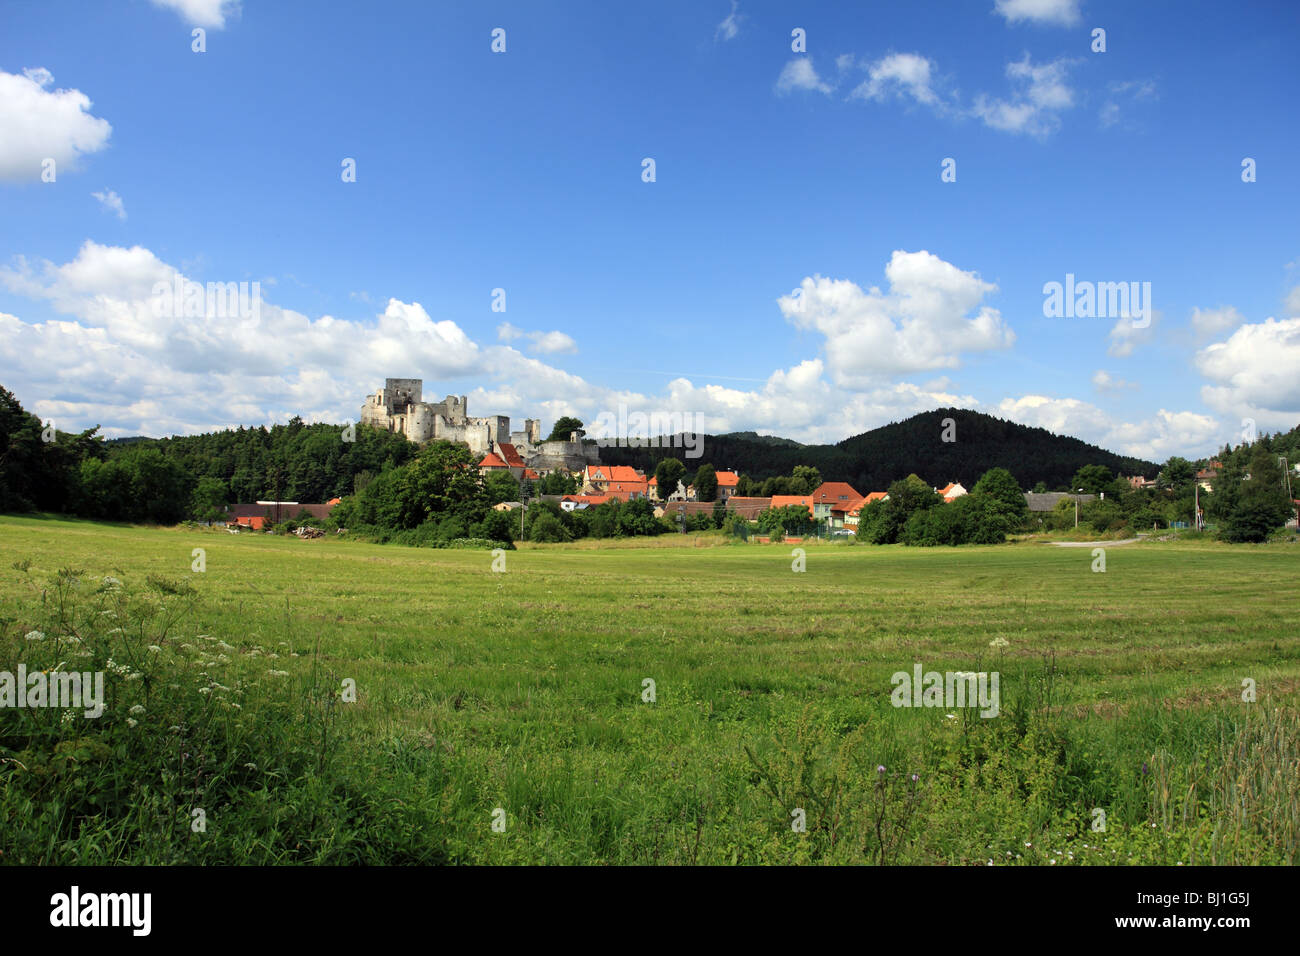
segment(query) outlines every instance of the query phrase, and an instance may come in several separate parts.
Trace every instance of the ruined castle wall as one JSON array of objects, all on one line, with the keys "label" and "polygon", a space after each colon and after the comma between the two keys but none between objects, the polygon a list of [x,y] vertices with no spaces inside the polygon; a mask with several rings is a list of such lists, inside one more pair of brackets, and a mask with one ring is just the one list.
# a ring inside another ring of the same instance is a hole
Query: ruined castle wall
[{"label": "ruined castle wall", "polygon": [[599,464],[599,448],[593,444],[589,446],[580,441],[550,441],[540,443],[534,456],[528,459],[529,466],[540,472],[557,470],[580,471],[588,464]]},{"label": "ruined castle wall", "polygon": [[435,406],[426,403],[412,406],[407,415],[407,426],[405,432],[409,440],[419,443],[427,441],[434,435],[436,415],[434,411]]},{"label": "ruined castle wall", "polygon": [[490,430],[486,419],[471,419],[460,422],[449,421],[445,416],[436,416],[434,431],[431,437],[448,441],[465,443],[477,455],[483,455],[487,453],[490,441],[494,439],[494,433]]},{"label": "ruined castle wall", "polygon": [[387,429],[391,428],[387,407],[382,404],[382,392],[379,397],[372,395],[367,397],[361,411],[361,423],[379,428]]},{"label": "ruined castle wall", "polygon": [[422,400],[422,379],[386,378],[383,392],[385,400],[384,404],[391,408],[396,408],[406,404],[419,404]]}]

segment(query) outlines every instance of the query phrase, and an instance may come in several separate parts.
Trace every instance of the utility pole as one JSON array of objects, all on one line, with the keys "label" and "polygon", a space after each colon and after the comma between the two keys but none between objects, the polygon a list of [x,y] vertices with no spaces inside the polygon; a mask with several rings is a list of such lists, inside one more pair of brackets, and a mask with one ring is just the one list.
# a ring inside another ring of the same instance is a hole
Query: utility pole
[{"label": "utility pole", "polygon": [[521,477],[519,481],[521,511],[520,524],[520,540],[524,541],[524,519],[526,508],[526,502],[528,497],[526,480]]},{"label": "utility pole", "polygon": [[1289,508],[1296,513],[1298,521],[1300,518],[1300,507],[1295,506],[1295,499],[1293,498],[1290,477],[1289,464],[1287,458],[1283,456],[1279,456],[1279,462],[1282,467]]}]

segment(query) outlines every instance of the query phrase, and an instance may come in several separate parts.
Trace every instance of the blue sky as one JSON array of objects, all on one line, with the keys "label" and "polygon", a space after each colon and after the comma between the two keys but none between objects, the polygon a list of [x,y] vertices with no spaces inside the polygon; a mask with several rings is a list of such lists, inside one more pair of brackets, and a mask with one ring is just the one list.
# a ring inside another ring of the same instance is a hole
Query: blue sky
[{"label": "blue sky", "polygon": [[[831,442],[938,405],[967,406],[1150,458],[1205,454],[1241,437],[1243,418],[1270,432],[1300,423],[1299,5],[1010,0],[893,4],[759,2],[344,4],[137,0],[101,4],[18,0],[0,7],[0,380],[32,411],[68,430],[100,424],[108,435],[189,433],[238,424],[351,419],[386,376],[424,378],[426,397],[467,393],[472,414],[585,419],[627,408],[701,415],[709,431],[747,430]],[[1076,281],[1151,283],[1151,320],[1044,316],[1045,283]],[[249,315],[159,315],[155,285],[179,275],[196,283],[259,282],[261,299]],[[493,29],[505,30],[505,52],[491,51]],[[943,160],[955,160],[955,182],[941,180]],[[1255,182],[1243,182],[1243,159],[1254,159]],[[356,160],[355,183],[340,174],[346,158]]]}]

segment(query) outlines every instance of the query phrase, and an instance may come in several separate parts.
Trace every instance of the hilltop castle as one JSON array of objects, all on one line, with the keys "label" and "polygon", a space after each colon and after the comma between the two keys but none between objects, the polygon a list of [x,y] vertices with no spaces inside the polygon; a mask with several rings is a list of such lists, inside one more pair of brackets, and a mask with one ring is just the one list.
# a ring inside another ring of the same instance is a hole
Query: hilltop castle
[{"label": "hilltop castle", "polygon": [[422,401],[422,379],[387,379],[382,390],[366,397],[361,416],[363,424],[403,434],[408,440],[420,444],[433,440],[444,440],[466,444],[477,457],[498,452],[504,446],[511,446],[530,468],[541,474],[556,470],[581,471],[586,465],[599,463],[599,452],[595,445],[583,445],[580,432],[571,433],[568,441],[541,441],[539,419],[525,419],[523,431],[510,432],[510,416],[469,417],[467,413],[467,396],[446,396],[441,402],[431,403]]}]

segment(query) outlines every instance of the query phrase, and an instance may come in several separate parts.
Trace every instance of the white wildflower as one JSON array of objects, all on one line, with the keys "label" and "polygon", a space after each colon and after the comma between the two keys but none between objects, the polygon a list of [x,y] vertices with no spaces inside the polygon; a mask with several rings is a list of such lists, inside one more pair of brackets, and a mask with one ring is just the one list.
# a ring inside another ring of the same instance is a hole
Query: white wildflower
[{"label": "white wildflower", "polygon": [[25,636],[26,641],[40,641],[45,640],[45,634],[40,631],[35,630],[28,632]]}]

